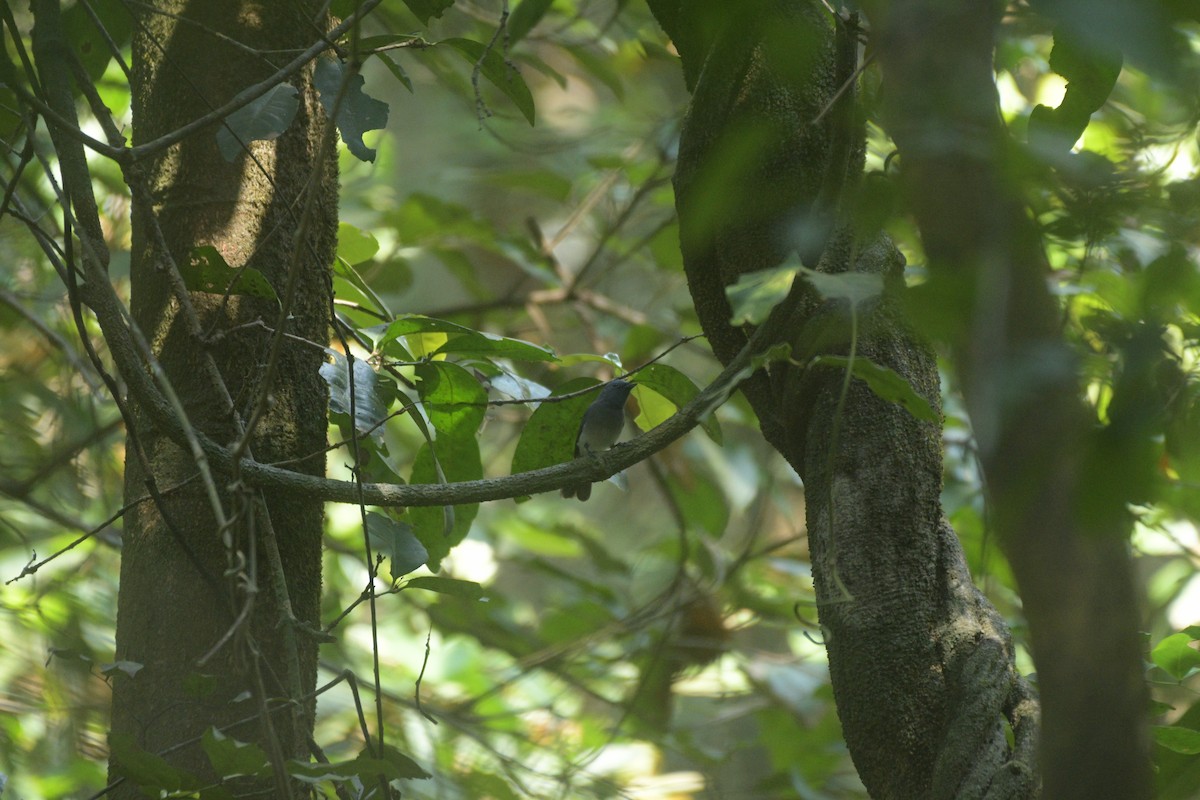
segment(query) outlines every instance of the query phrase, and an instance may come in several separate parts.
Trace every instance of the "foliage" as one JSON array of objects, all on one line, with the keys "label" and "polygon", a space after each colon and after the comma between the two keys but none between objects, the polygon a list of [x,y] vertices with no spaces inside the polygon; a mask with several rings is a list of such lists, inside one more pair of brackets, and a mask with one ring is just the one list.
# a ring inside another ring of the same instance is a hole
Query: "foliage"
[{"label": "foliage", "polygon": [[[862,793],[840,735],[812,609],[800,485],[760,439],[751,412],[735,399],[686,439],[629,471],[627,492],[601,485],[586,506],[551,495],[396,512],[329,506],[323,616],[334,640],[323,651],[323,676],[359,675],[358,683],[335,680],[319,700],[316,738],[332,764],[294,764],[294,773],[331,797],[335,783],[359,789],[382,771],[410,796],[473,797],[852,797]],[[363,71],[322,58],[322,100],[342,131],[342,225],[333,281],[339,320],[324,373],[331,389],[331,474],[385,483],[455,483],[566,461],[594,380],[634,370],[637,425],[647,429],[689,402],[719,369],[702,345],[681,272],[669,177],[686,93],[667,41],[641,5],[564,0],[474,4],[427,0],[379,5],[341,45]],[[1143,31],[1175,43],[1167,57],[1138,46],[1121,62],[1111,48],[1062,33],[1067,21],[1016,6],[996,55],[1004,118],[1023,147],[1014,173],[1044,232],[1063,313],[1097,418],[1116,441],[1088,502],[1129,504],[1146,591],[1163,797],[1186,797],[1200,768],[1197,681],[1200,438],[1197,122],[1195,28],[1169,18]],[[112,656],[122,506],[120,418],[78,335],[66,288],[29,231],[61,239],[49,140],[17,101],[32,20],[10,15],[0,85],[6,195],[0,223],[0,426],[0,573],[4,578],[0,765],[14,797],[85,797],[105,784],[108,685]],[[982,586],[1021,632],[1019,597],[989,534],[973,439],[951,376],[945,381],[946,509]],[[130,124],[130,92],[119,60],[97,56],[109,45],[79,9],[91,8],[128,59],[129,18],[120,3],[78,3],[70,8],[70,38],[121,126]],[[895,191],[885,130],[873,124],[861,220],[892,232],[909,257],[908,283],[921,296],[924,254]],[[130,194],[113,162],[91,155],[118,292],[129,298]],[[280,83],[243,107],[216,136],[233,157],[248,140],[277,137],[295,109],[295,89]],[[190,289],[263,295],[261,275],[197,253]],[[378,580],[381,686],[371,687],[373,633],[361,599],[370,573],[362,549],[363,519],[386,566]],[[900,378],[871,364],[826,358],[824,368],[846,370],[919,416],[933,414]],[[203,746],[223,775],[255,774],[267,761],[215,729]],[[384,695],[387,752],[371,758],[355,705]],[[171,791],[200,789],[149,753],[133,756],[145,786]],[[77,322],[107,364],[103,338],[89,315]],[[933,311],[920,320],[932,332],[954,320]],[[879,80],[871,68],[862,77],[869,103]]]}]

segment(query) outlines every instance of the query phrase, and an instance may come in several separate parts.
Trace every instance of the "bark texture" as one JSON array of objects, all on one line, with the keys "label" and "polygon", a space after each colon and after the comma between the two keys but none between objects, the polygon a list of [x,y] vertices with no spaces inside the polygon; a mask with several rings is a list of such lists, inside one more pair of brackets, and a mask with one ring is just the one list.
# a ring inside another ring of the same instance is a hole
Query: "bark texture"
[{"label": "bark texture", "polygon": [[799,284],[765,324],[774,339],[791,344],[793,363],[777,362],[743,385],[766,436],[805,480],[808,529],[821,621],[838,709],[852,757],[868,790],[877,798],[1015,798],[1036,796],[1037,700],[1013,666],[1010,633],[997,613],[973,585],[958,540],[940,510],[941,440],[939,426],[922,422],[853,381],[841,408],[842,371],[801,367],[812,355],[848,352],[851,329],[857,329],[857,354],[899,372],[936,408],[939,380],[932,352],[908,327],[900,310],[903,259],[885,236],[855,231],[849,223],[862,170],[864,138],[853,89],[857,44],[853,20],[835,21],[820,3],[761,0],[735,4],[702,0],[650,0],[651,8],[679,50],[692,99],[681,137],[675,184],[685,267],[699,317],[718,357],[727,362],[748,342],[749,331],[731,326],[725,288],[747,272],[776,266],[794,252],[808,266],[828,273],[859,272],[880,274],[887,288],[882,298],[852,317],[845,304],[823,300]]},{"label": "bark texture", "polygon": [[[1045,283],[1050,270],[1038,233],[1010,176],[1009,146],[999,118],[991,55],[1002,9],[999,3],[952,4],[931,0],[869,4],[885,79],[885,115],[901,155],[901,174],[929,256],[938,303],[962,309],[949,333],[979,445],[998,534],[1012,565],[1029,622],[1043,705],[1042,759],[1047,798],[1146,798],[1152,795],[1139,605],[1127,553],[1130,521],[1125,509],[1133,483],[1110,478],[1137,461],[1133,451],[1118,455],[1081,402],[1074,360],[1061,332],[1062,316]],[[1107,497],[1096,497],[1107,478]]]},{"label": "bark texture", "polygon": [[[289,461],[291,469],[323,476],[327,393],[319,372],[329,325],[329,276],[336,240],[336,160],[331,141],[321,144],[325,119],[309,79],[311,66],[295,79],[299,109],[287,132],[274,141],[255,142],[230,164],[219,154],[213,124],[133,168],[132,309],[134,320],[156,355],[194,428],[232,447],[263,391],[270,398],[250,440],[250,451],[259,462]],[[126,497],[143,498],[152,483],[164,494],[164,503],[139,503],[126,517],[117,628],[117,658],[143,664],[136,676],[115,681],[112,732],[155,752],[260,712],[264,697],[302,696],[316,685],[316,642],[288,620],[319,626],[322,504],[316,497],[274,497],[233,484],[234,475],[215,475],[228,525],[222,530],[191,453],[170,440],[142,414],[127,456]],[[259,3],[242,0],[160,0],[153,8],[137,6],[134,37],[133,90],[135,144],[144,144],[189,122],[275,72],[278,58],[255,53],[287,53],[311,44],[319,34],[320,3]],[[270,333],[279,323],[280,303],[257,297],[189,291],[192,315],[172,289],[169,262],[186,265],[191,247],[211,244],[234,268],[248,265],[263,273],[282,299],[291,268],[299,272],[285,330],[314,344],[285,341],[273,373],[268,373]],[[282,758],[307,757],[312,704],[302,704],[298,713],[287,710],[258,718],[230,733]],[[168,755],[169,762],[211,778],[204,752],[192,745]],[[324,173],[308,190],[316,193],[312,219],[303,231],[298,223],[314,169]],[[269,566],[277,546],[287,594]],[[138,797],[136,788],[125,784],[113,796]],[[248,784],[280,795],[280,783]],[[149,473],[134,452],[139,446],[148,458]],[[120,757],[113,757],[112,776],[120,776]]]}]

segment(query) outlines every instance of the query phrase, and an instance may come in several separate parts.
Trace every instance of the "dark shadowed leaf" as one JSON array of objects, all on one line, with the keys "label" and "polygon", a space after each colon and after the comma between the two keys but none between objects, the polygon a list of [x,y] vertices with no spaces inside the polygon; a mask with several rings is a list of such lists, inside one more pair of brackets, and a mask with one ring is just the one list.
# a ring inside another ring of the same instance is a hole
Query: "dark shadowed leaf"
[{"label": "dark shadowed leaf", "polygon": [[282,82],[273,87],[263,95],[227,117],[216,134],[219,151],[226,160],[232,162],[248,143],[257,140],[273,140],[286,131],[294,118],[299,104],[296,87]]},{"label": "dark shadowed leaf", "polygon": [[365,145],[362,137],[365,132],[382,129],[387,125],[389,109],[387,104],[368,95],[362,91],[365,81],[360,73],[346,74],[346,64],[330,58],[317,59],[313,81],[319,92],[320,101],[327,114],[332,115],[337,104],[336,124],[342,139],[351,153],[362,161],[371,162],[375,160],[376,150]]}]

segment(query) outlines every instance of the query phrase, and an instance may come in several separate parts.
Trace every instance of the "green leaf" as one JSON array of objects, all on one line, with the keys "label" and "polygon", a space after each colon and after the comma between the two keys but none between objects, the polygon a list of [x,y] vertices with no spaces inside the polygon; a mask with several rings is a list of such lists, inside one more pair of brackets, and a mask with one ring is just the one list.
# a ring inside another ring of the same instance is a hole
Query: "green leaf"
[{"label": "green leaf", "polygon": [[460,356],[478,356],[543,362],[559,360],[553,351],[546,347],[521,340],[482,332],[448,321],[420,315],[405,315],[384,326],[378,326],[364,331],[371,337],[376,348],[389,353],[389,344],[399,337],[433,333],[446,334],[445,340],[435,346],[433,352],[439,354],[454,354]]},{"label": "green leaf", "polygon": [[823,298],[845,300],[855,306],[879,296],[883,290],[883,278],[881,274],[856,272],[830,273],[819,272],[800,266],[799,272]]},{"label": "green leaf", "polygon": [[131,678],[136,676],[139,671],[144,668],[144,664],[137,662],[126,660],[119,660],[119,661],[103,664],[100,671],[107,676],[111,676],[118,672],[123,673]]},{"label": "green leaf", "polygon": [[[314,75],[314,84],[318,90],[320,101],[327,114],[332,116],[337,105],[336,123],[342,139],[351,153],[364,162],[374,162],[377,150],[365,146],[362,136],[365,132],[382,129],[386,126],[389,114],[389,105],[362,92],[365,80],[358,72],[346,76],[346,66],[342,62],[331,58],[319,58],[316,64]],[[339,92],[342,98],[338,104]]]},{"label": "green leaf", "polygon": [[404,0],[405,4],[409,9],[424,25],[428,25],[429,19],[436,17],[440,18],[444,12],[454,4],[455,0]]},{"label": "green leaf", "polygon": [[409,580],[405,584],[405,588],[418,588],[472,600],[480,600],[485,593],[483,586],[476,582],[437,576],[420,576]]},{"label": "green leaf", "polygon": [[1049,67],[1068,81],[1065,93],[1058,107],[1053,109],[1041,104],[1034,108],[1029,121],[1028,136],[1030,144],[1043,153],[1067,153],[1083,133],[1089,123],[1091,114],[1101,108],[1107,100],[1122,70],[1123,57],[1119,49],[1100,47],[1094,39],[1084,42],[1061,25],[1054,33],[1054,42],[1049,61]]},{"label": "green leaf", "polygon": [[459,356],[477,356],[491,358],[504,358],[525,361],[550,362],[557,361],[557,357],[551,349],[525,341],[482,332],[474,332],[470,334],[453,337],[436,350],[436,354],[451,354]]},{"label": "green leaf", "polygon": [[[382,434],[375,426],[387,416],[391,402],[395,399],[395,387],[390,381],[381,380],[373,368],[361,358],[355,358],[354,363],[354,428],[360,432],[374,431],[378,434]],[[330,408],[332,412],[350,416],[351,410],[349,360],[339,352],[331,351],[333,361],[322,364],[319,370],[320,374],[330,387]]]},{"label": "green leaf", "polygon": [[410,758],[401,753],[393,747],[385,745],[382,758],[372,758],[365,748],[355,760],[326,764],[292,761],[288,762],[288,774],[295,778],[308,783],[324,781],[342,782],[356,779],[367,785],[374,785],[381,776],[384,780],[425,779],[432,777]]},{"label": "green leaf", "polygon": [[[538,405],[524,426],[513,456],[511,471],[515,474],[566,462],[574,459],[574,445],[583,413],[596,397],[594,392],[559,402],[544,402]],[[570,394],[589,387],[599,386],[599,382],[591,378],[576,378],[558,387],[551,396]]]},{"label": "green leaf", "polygon": [[1188,755],[1200,754],[1200,731],[1178,726],[1154,726],[1154,736],[1157,743],[1175,752]]},{"label": "green leaf", "polygon": [[[112,50],[104,35],[96,25],[83,3],[76,3],[62,13],[62,24],[64,35],[86,71],[93,81],[99,81],[112,57]],[[129,8],[120,0],[89,0],[90,10],[94,12],[110,38],[119,47],[128,43],[132,30],[132,16]]]},{"label": "green leaf", "polygon": [[269,774],[270,764],[268,757],[261,747],[253,743],[245,743],[226,736],[214,727],[210,727],[202,736],[202,746],[216,773],[224,778]]},{"label": "green leaf", "polygon": [[367,512],[366,519],[368,535],[376,552],[391,560],[390,572],[393,578],[399,578],[413,571],[427,562],[430,554],[413,533],[412,525],[404,522],[398,522],[383,514],[375,512]]},{"label": "green leaf", "polygon": [[378,53],[377,57],[401,84],[405,86],[411,94],[414,90],[412,82],[405,71],[391,56],[386,53]]},{"label": "green leaf", "polygon": [[510,45],[514,45],[528,34],[538,23],[553,4],[553,0],[521,0],[509,17],[507,24],[507,31]]},{"label": "green leaf", "polygon": [[205,245],[191,248],[187,262],[179,266],[186,287],[192,291],[260,297],[278,302],[278,298],[272,286],[260,271],[251,267],[234,268],[227,264],[220,252],[213,246]]},{"label": "green leaf", "polygon": [[[435,483],[477,480],[484,476],[477,435],[486,412],[487,393],[468,371],[448,361],[430,361],[417,366],[418,389],[424,411],[436,432],[436,438],[422,446],[414,460],[411,483]],[[428,550],[430,568],[436,570],[451,548],[465,538],[478,511],[478,502],[445,509],[438,507],[414,507],[408,514],[417,537]]]},{"label": "green leaf", "polygon": [[460,38],[452,38],[440,41],[436,44],[449,46],[464,57],[473,67],[478,65],[483,76],[511,100],[532,126],[535,121],[535,109],[533,97],[524,80],[516,69],[510,65],[495,47],[490,48],[476,41]]},{"label": "green leaf", "polygon": [[[678,370],[665,364],[652,364],[636,372],[630,379],[638,385],[633,392],[641,407],[642,401],[641,389],[645,387],[670,402],[674,409],[671,413],[688,404],[699,393],[699,389],[688,377]],[[709,437],[717,444],[721,444],[723,440],[721,429],[715,415],[710,414],[701,422],[701,426]],[[663,420],[638,419],[636,424],[644,430],[648,430]]]},{"label": "green leaf", "polygon": [[357,265],[370,260],[378,253],[380,246],[377,240],[370,232],[364,231],[349,223],[340,222],[338,227],[337,256],[343,259],[351,265]]},{"label": "green leaf", "polygon": [[230,114],[216,133],[218,148],[225,160],[231,162],[243,151],[244,146],[255,140],[273,140],[286,131],[294,118],[299,105],[297,88],[289,84],[282,83],[273,87],[263,95],[242,108]]},{"label": "green leaf", "polygon": [[1193,637],[1185,633],[1175,633],[1163,639],[1152,650],[1150,655],[1153,662],[1177,680],[1181,680],[1200,664],[1200,651],[1190,645],[1195,641]]},{"label": "green leaf", "polygon": [[752,272],[741,275],[735,284],[726,287],[726,292],[732,311],[731,323],[735,325],[750,324],[759,324],[767,318],[773,308],[788,295],[797,272],[797,266],[782,266],[777,268]]},{"label": "green leaf", "polygon": [[919,395],[903,377],[889,368],[879,365],[868,359],[858,356],[852,361],[846,356],[819,356],[813,360],[813,366],[824,366],[842,369],[851,368],[853,375],[864,381],[871,390],[883,400],[901,407],[919,420],[930,422],[938,422],[938,414],[926,399]]},{"label": "green leaf", "polygon": [[115,764],[115,772],[138,786],[152,796],[158,796],[161,790],[174,791],[197,788],[200,784],[199,780],[191,773],[173,766],[160,756],[143,750],[132,735],[121,733],[112,733],[109,738],[109,742]]}]

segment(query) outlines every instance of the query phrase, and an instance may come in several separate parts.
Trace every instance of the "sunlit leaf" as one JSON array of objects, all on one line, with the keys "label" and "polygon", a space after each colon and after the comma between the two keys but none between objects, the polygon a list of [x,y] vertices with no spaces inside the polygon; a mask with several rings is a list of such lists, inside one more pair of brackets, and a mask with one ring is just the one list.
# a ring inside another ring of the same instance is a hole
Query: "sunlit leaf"
[{"label": "sunlit leaf", "polygon": [[759,324],[765,320],[772,309],[788,295],[797,272],[797,266],[784,266],[776,268],[747,273],[740,276],[734,285],[726,287],[726,291],[732,311],[731,323],[735,325],[750,324]]},{"label": "sunlit leaf", "polygon": [[[690,402],[699,393],[699,389],[692,380],[678,370],[668,365],[659,363],[650,365],[636,372],[631,378],[637,385],[633,396],[638,397],[642,412],[648,411],[641,402],[640,388],[644,387],[651,390],[670,403],[672,414]],[[715,415],[709,414],[701,421],[701,426],[707,435],[718,444],[722,443],[722,434],[720,425]],[[664,419],[653,420],[648,417],[636,420],[640,428],[649,430]]]},{"label": "sunlit leaf", "polygon": [[1154,738],[1157,743],[1175,752],[1190,755],[1200,754],[1200,731],[1178,726],[1154,726]]},{"label": "sunlit leaf", "polygon": [[1151,650],[1150,656],[1153,663],[1175,678],[1181,680],[1197,667],[1200,667],[1200,651],[1194,646],[1195,642],[1192,636],[1185,633],[1176,633],[1166,637]]},{"label": "sunlit leaf", "polygon": [[192,248],[185,263],[180,263],[180,272],[188,289],[218,294],[229,294],[259,297],[279,301],[275,291],[264,275],[258,270],[251,267],[234,268],[227,264],[218,250],[209,244]]}]

